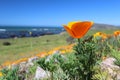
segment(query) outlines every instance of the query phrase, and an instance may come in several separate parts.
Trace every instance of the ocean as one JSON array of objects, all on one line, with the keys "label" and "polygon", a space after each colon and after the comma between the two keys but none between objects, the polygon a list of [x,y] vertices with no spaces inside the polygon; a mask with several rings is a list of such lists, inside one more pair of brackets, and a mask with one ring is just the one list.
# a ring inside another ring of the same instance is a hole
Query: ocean
[{"label": "ocean", "polygon": [[26,27],[20,26],[14,27],[16,26],[9,26],[11,27],[7,26],[3,26],[5,27],[0,26],[0,31],[41,31],[52,30],[50,31],[54,30],[52,31],[57,30],[59,31],[60,29],[60,31],[63,30],[63,27]]},{"label": "ocean", "polygon": [[[30,37],[30,36],[34,37],[46,35],[51,34],[58,34],[64,31],[64,28],[62,27],[28,27],[24,26],[26,27],[20,26],[16,26],[18,27],[12,26],[3,26],[5,27],[1,26],[0,27],[0,38],[6,38],[21,37]],[[32,35],[28,34],[31,32],[32,32]]]}]

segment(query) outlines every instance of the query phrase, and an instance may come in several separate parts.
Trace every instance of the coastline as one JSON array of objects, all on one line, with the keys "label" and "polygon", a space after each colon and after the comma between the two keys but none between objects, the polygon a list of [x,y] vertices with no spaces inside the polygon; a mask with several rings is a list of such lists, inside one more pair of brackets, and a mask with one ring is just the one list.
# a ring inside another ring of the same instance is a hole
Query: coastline
[{"label": "coastline", "polygon": [[12,38],[16,38],[17,36],[17,38],[28,37],[37,37],[47,35],[58,34],[64,31],[65,30],[61,27],[0,27],[0,39]]}]

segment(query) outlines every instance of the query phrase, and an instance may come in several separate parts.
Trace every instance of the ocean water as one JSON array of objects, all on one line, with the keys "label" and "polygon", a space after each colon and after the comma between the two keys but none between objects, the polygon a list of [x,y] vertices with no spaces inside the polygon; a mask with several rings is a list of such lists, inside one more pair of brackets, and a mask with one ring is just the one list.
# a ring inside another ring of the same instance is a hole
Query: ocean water
[{"label": "ocean water", "polygon": [[0,31],[63,31],[64,30],[63,27],[25,27],[21,26],[23,27],[19,26],[15,27],[14,25],[14,27],[10,26],[11,27],[4,26],[6,27],[0,27]]},{"label": "ocean water", "polygon": [[[0,39],[4,38],[8,38],[21,37],[34,37],[46,35],[54,34],[58,34],[62,32],[63,31],[64,31],[63,27],[24,27],[18,26],[20,27],[16,26],[18,27],[0,27]],[[32,32],[32,34],[29,33]]]}]

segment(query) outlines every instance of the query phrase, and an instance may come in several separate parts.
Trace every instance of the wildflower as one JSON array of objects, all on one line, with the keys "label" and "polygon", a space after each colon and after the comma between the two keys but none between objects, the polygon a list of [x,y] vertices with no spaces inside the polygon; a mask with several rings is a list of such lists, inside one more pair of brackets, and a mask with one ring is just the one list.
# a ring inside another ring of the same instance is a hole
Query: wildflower
[{"label": "wildflower", "polygon": [[46,52],[42,52],[36,55],[38,57],[44,57],[48,55]]},{"label": "wildflower", "polygon": [[102,32],[98,32],[93,35],[94,37],[95,38],[99,36],[101,36]]},{"label": "wildflower", "polygon": [[93,24],[93,22],[85,21],[81,22],[71,22],[67,25],[63,25],[67,32],[74,38],[80,38],[84,36]]},{"label": "wildflower", "polygon": [[29,32],[30,35],[32,35],[32,32]]},{"label": "wildflower", "polygon": [[60,53],[63,54],[67,52],[65,50],[61,50]]},{"label": "wildflower", "polygon": [[103,40],[107,39],[107,35],[105,34],[102,35]]},{"label": "wildflower", "polygon": [[15,61],[11,64],[18,64],[22,62],[27,62],[28,58],[22,58],[20,59]]},{"label": "wildflower", "polygon": [[102,60],[104,60],[108,57],[104,56],[103,55]]},{"label": "wildflower", "polygon": [[114,34],[115,38],[116,37],[120,36],[120,31],[115,31]]},{"label": "wildflower", "polygon": [[54,51],[52,50],[48,52],[48,55],[53,54]]},{"label": "wildflower", "polygon": [[113,37],[113,34],[107,34],[107,38],[109,39]]},{"label": "wildflower", "polygon": [[2,66],[0,66],[0,70],[2,70]]},{"label": "wildflower", "polygon": [[105,40],[107,37],[107,35],[106,34],[101,32],[98,32],[93,35],[95,39],[96,37],[98,40],[99,37],[103,39],[101,40]]},{"label": "wildflower", "polygon": [[1,71],[0,73],[0,77],[4,76],[3,75]]},{"label": "wildflower", "polygon": [[8,66],[10,66],[12,63],[9,61],[6,62],[2,64],[3,67]]}]

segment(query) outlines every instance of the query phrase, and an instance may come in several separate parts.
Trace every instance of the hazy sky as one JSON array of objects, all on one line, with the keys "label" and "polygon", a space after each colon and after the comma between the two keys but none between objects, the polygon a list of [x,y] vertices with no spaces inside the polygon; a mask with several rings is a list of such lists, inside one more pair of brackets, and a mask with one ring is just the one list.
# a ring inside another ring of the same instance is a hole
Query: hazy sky
[{"label": "hazy sky", "polygon": [[83,21],[88,20],[93,21],[97,23],[103,23],[107,24],[120,25],[120,0],[0,0],[0,25],[33,25],[37,26],[41,25],[60,26],[63,24],[66,24],[71,21]]}]

